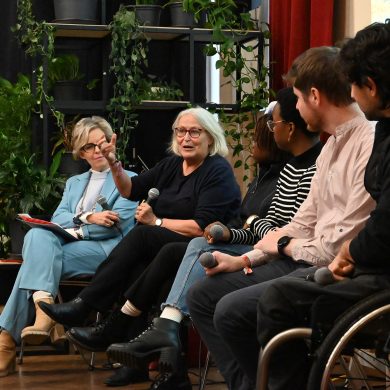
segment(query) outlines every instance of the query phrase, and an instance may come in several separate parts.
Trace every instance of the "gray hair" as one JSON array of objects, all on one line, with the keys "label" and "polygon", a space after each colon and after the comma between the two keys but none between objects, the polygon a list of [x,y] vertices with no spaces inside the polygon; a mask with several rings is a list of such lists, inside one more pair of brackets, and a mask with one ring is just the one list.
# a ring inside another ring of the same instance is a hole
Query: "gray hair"
[{"label": "gray hair", "polygon": [[[209,149],[209,155],[213,156],[213,155],[217,154],[225,157],[228,153],[228,149],[223,128],[221,126],[212,114],[208,111],[200,107],[194,107],[181,111],[176,118],[172,126],[172,130],[177,126],[180,119],[185,115],[192,115],[198,122],[201,127],[210,135],[213,140],[213,142]],[[177,155],[180,155],[177,140],[175,134],[173,132],[171,143],[169,150],[170,151]]]},{"label": "gray hair", "polygon": [[88,141],[89,134],[92,130],[99,129],[104,133],[108,142],[110,141],[113,133],[111,126],[105,119],[99,116],[93,116],[84,118],[78,121],[75,126],[72,133],[72,141],[73,155],[76,159],[80,157],[81,148],[85,145]]}]

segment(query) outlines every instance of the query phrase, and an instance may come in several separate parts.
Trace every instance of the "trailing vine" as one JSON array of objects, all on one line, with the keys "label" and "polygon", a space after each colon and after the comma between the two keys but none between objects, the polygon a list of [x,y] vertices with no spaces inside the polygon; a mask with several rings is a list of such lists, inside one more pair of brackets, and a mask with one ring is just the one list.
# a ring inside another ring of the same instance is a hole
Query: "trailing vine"
[{"label": "trailing vine", "polygon": [[146,92],[150,91],[151,83],[144,77],[144,71],[148,64],[147,58],[148,48],[148,39],[138,26],[140,26],[133,10],[129,10],[125,6],[121,5],[110,24],[111,37],[112,41],[110,58],[112,62],[110,70],[116,78],[113,91],[113,95],[107,107],[110,112],[110,120],[115,130],[119,133],[118,142],[118,157],[126,163],[126,149],[130,141],[131,133],[138,125],[138,116],[135,111],[135,107],[140,104]]},{"label": "trailing vine", "polygon": [[43,119],[42,108],[42,102],[46,102],[50,110],[56,121],[57,126],[61,129],[64,125],[64,114],[58,111],[54,107],[54,98],[47,93],[47,88],[44,84],[43,69],[43,62],[45,58],[48,64],[52,61],[54,53],[54,27],[48,24],[44,21],[41,22],[37,21],[33,13],[31,0],[18,0],[17,5],[17,23],[12,29],[15,33],[20,44],[28,55],[35,59],[38,59],[40,63],[33,71],[36,77],[36,89],[35,94],[37,107],[36,111]]},{"label": "trailing vine", "polygon": [[[223,75],[233,87],[239,97],[236,103],[238,108],[234,114],[228,114],[222,111],[219,112],[220,120],[225,123],[226,136],[236,158],[235,167],[237,168],[243,165],[246,172],[251,170],[250,158],[245,156],[244,151],[249,151],[250,145],[256,127],[258,111],[268,105],[270,94],[267,78],[269,74],[269,68],[263,64],[263,50],[268,44],[269,34],[268,27],[264,24],[263,39],[255,45],[252,41],[244,42],[249,30],[259,31],[259,26],[256,20],[253,20],[248,12],[238,14],[236,0],[216,0],[212,3],[208,0],[183,0],[183,10],[194,14],[196,21],[201,20],[202,15],[207,14],[207,20],[204,27],[212,30],[212,42],[204,47],[204,53],[208,56],[213,56],[217,54],[219,58],[216,62],[216,69],[220,69]],[[244,180],[248,179],[248,174],[244,174]]]}]

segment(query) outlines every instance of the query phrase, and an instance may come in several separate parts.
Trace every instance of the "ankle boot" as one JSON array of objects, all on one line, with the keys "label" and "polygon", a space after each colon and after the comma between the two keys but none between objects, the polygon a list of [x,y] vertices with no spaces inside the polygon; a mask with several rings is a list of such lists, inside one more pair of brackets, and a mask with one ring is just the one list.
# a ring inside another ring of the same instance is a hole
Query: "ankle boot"
[{"label": "ankle boot", "polygon": [[21,333],[21,337],[23,341],[29,344],[36,345],[42,344],[46,339],[50,337],[51,333],[54,332],[54,328],[56,323],[39,308],[38,302],[44,302],[52,306],[54,302],[53,298],[49,298],[44,298],[40,300],[35,302],[36,316],[34,325],[30,326],[24,328]]},{"label": "ankle boot", "polygon": [[180,356],[178,359],[178,367],[176,372],[166,371],[160,371],[159,375],[154,379],[152,385],[150,386],[150,390],[192,390],[192,385],[188,375],[188,372],[184,356]]},{"label": "ankle boot", "polygon": [[5,330],[0,328],[0,377],[3,377],[15,372],[16,360],[16,348],[15,343],[13,339],[9,333]]},{"label": "ankle boot", "polygon": [[49,304],[43,301],[38,302],[39,307],[50,317],[56,322],[64,325],[69,327],[76,326],[82,326],[92,310],[81,298],[78,297],[73,300],[69,302],[60,304]]},{"label": "ankle boot", "polygon": [[91,327],[72,327],[66,334],[70,341],[84,349],[95,352],[100,351],[106,351],[107,347],[113,343],[121,342],[125,342],[128,332],[128,330],[134,318],[125,314],[119,310],[115,310],[104,320],[95,326]]},{"label": "ankle boot", "polygon": [[144,364],[154,359],[159,357],[160,363],[160,369],[173,372],[177,371],[178,361],[181,349],[180,343],[179,332],[180,324],[171,320],[163,318],[155,318],[151,326],[139,336],[127,343],[113,344],[108,348],[107,353],[111,361],[119,362],[130,367],[138,367],[140,363]]},{"label": "ankle boot", "polygon": [[147,367],[142,370],[131,368],[123,366],[115,370],[115,373],[104,381],[105,384],[110,387],[125,386],[133,383],[137,383],[149,381],[149,373]]}]

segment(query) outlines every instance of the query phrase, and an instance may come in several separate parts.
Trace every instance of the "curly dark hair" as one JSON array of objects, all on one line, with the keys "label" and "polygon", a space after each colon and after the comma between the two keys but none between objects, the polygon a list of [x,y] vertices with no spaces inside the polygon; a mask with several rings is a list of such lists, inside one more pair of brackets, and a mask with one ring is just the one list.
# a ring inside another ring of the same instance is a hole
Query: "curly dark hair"
[{"label": "curly dark hair", "polygon": [[390,108],[390,21],[388,18],[385,23],[374,23],[359,31],[354,38],[347,41],[341,49],[340,56],[342,68],[348,79],[352,83],[356,83],[357,86],[361,87],[366,84],[368,76],[374,81],[378,89],[378,94],[381,100],[382,105],[381,109]]}]

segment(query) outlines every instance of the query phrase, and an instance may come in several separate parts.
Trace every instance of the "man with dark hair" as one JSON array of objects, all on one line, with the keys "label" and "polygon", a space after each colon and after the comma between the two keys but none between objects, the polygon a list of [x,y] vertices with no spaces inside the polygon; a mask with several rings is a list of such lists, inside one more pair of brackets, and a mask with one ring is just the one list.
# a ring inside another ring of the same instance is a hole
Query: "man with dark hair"
[{"label": "man with dark hair", "polygon": [[[296,59],[287,77],[291,82],[302,83],[303,91],[295,87],[294,91],[298,98],[297,106],[310,131],[323,131],[331,135],[317,160],[317,171],[313,178],[309,194],[290,223],[279,229],[271,231],[254,246],[268,255],[274,255],[274,259],[254,269],[252,274],[245,275],[241,272],[215,273],[232,269],[228,264],[234,261],[229,255],[218,256],[218,266],[206,272],[211,276],[193,286],[187,297],[191,317],[227,382],[229,389],[236,390],[253,389],[255,385],[259,345],[256,341],[257,301],[264,288],[274,280],[300,268],[305,270],[314,265],[327,265],[332,261],[344,241],[355,236],[363,226],[374,206],[373,200],[365,190],[363,182],[365,168],[371,152],[373,137],[373,126],[367,121],[351,98],[348,80],[339,70],[339,50],[331,47],[311,48]],[[285,384],[284,390],[291,387]]]},{"label": "man with dark hair", "polygon": [[[342,68],[351,84],[351,94],[365,114],[367,118],[377,120],[374,145],[365,173],[365,186],[376,202],[376,207],[362,230],[351,239],[346,240],[328,268],[338,282],[324,286],[311,281],[315,268],[297,271],[270,284],[267,289],[263,289],[258,304],[258,340],[263,347],[275,334],[293,327],[312,326],[317,330],[333,320],[354,303],[376,292],[390,287],[390,115],[390,22],[383,24],[373,24],[358,32],[355,38],[348,41],[342,49],[340,55]],[[295,341],[285,344],[272,356],[268,389],[305,389],[307,374],[309,367],[307,347],[303,341]],[[318,308],[320,304],[327,306],[326,320],[323,325],[316,316],[322,311]]]}]

